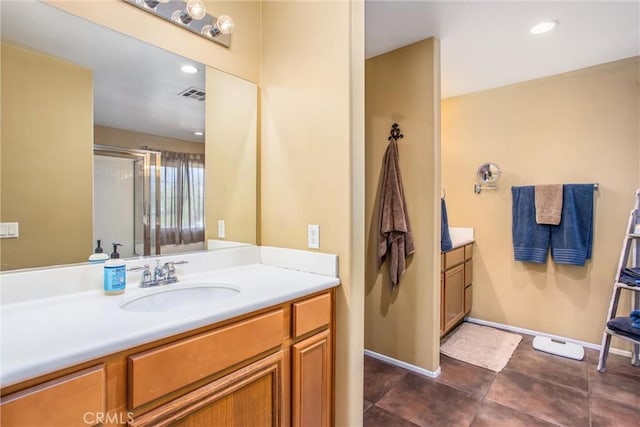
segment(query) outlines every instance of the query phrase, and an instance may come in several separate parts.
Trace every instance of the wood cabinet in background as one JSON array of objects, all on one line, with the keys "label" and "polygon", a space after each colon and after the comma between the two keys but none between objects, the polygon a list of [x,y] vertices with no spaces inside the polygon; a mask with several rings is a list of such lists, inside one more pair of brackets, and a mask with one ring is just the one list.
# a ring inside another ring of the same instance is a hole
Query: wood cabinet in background
[{"label": "wood cabinet in background", "polygon": [[470,313],[472,304],[472,256],[473,248],[472,243],[456,248],[442,254],[441,293],[441,313],[440,333],[443,337],[456,326]]}]

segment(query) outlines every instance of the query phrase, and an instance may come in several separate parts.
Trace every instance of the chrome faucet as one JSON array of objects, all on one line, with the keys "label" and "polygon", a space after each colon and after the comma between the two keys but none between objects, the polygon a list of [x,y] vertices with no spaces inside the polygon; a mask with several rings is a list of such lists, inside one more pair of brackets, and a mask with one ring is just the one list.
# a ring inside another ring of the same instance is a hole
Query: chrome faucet
[{"label": "chrome faucet", "polygon": [[156,260],[156,265],[152,272],[149,265],[140,266],[129,268],[128,271],[136,271],[143,270],[139,287],[143,287],[142,288],[168,284],[178,282],[175,266],[177,264],[185,264],[189,261],[168,261],[161,265],[160,260]]}]

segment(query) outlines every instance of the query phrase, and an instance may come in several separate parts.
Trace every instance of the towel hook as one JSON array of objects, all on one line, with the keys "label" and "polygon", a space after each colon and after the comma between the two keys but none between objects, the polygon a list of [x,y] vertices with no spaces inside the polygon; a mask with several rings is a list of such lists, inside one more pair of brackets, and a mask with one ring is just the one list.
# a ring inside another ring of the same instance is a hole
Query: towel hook
[{"label": "towel hook", "polygon": [[402,135],[399,127],[397,123],[393,123],[390,133],[390,135],[388,138],[389,141],[394,140],[397,142],[398,139],[402,139],[403,137],[403,133]]}]

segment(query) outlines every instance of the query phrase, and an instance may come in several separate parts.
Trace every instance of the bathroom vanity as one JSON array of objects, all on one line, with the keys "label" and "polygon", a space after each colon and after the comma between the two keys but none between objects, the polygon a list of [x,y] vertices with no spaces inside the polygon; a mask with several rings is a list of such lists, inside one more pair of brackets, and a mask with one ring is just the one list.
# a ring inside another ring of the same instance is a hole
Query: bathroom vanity
[{"label": "bathroom vanity", "polygon": [[473,240],[466,239],[459,243],[454,243],[454,247],[449,251],[441,253],[441,304],[440,337],[444,336],[456,326],[470,313],[472,305],[473,262],[472,258],[473,254]]},{"label": "bathroom vanity", "polygon": [[[134,426],[183,425],[331,425],[333,418],[333,375],[335,315],[335,288],[339,283],[338,278],[262,263],[273,262],[273,257],[263,254],[260,263],[237,266],[188,276],[178,285],[188,289],[213,282],[237,289],[239,294],[210,304],[206,310],[202,304],[151,311],[127,311],[126,305],[163,290],[130,289],[122,296],[108,297],[92,291],[5,305],[2,314],[4,347],[3,352],[2,425],[65,425],[128,424]],[[262,248],[249,247],[232,250],[243,257]],[[39,326],[24,324],[37,310],[40,314]],[[48,320],[56,325],[52,329],[46,326]],[[206,258],[208,254],[197,254],[196,258]]]}]

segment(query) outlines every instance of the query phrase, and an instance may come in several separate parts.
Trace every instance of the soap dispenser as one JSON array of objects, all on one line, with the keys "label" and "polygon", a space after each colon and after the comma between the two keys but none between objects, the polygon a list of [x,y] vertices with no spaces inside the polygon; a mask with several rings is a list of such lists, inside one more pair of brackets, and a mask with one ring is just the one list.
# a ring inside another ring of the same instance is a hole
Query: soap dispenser
[{"label": "soap dispenser", "polygon": [[94,263],[103,262],[109,259],[109,255],[103,252],[103,248],[101,246],[101,240],[97,240],[97,246],[94,251],[94,252],[88,259],[88,261]]},{"label": "soap dispenser", "polygon": [[110,259],[105,262],[104,269],[104,291],[105,295],[116,295],[121,294],[125,291],[126,285],[126,268],[124,260],[120,259],[120,255],[117,251],[117,247],[122,245],[118,243],[113,243],[113,251],[110,256]]}]

